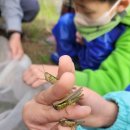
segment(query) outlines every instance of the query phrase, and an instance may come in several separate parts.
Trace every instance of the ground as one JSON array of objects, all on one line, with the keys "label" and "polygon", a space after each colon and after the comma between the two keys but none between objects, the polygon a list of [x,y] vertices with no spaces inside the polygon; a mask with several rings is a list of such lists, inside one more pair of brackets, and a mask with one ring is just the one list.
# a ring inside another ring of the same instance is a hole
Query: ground
[{"label": "ground", "polygon": [[57,21],[59,16],[58,12],[56,8],[57,7],[56,4],[58,3],[54,3],[50,0],[46,2],[47,1],[40,0],[40,3],[41,9],[38,16],[37,17],[32,23],[28,23],[23,25],[23,30],[24,34],[23,41],[23,45],[25,53],[27,53],[31,58],[33,63],[36,64],[42,64],[40,63],[49,64],[53,64],[50,59],[50,55],[55,49],[55,44],[50,44],[46,42],[47,38],[51,33],[51,30]]},{"label": "ground", "polygon": [[26,54],[28,54],[34,64],[44,64],[42,63],[47,64],[53,64],[50,59],[50,55],[54,50],[55,46],[54,48],[54,45],[51,45],[45,42],[44,44],[38,42],[36,43],[29,41],[24,41],[23,44],[24,50]]}]

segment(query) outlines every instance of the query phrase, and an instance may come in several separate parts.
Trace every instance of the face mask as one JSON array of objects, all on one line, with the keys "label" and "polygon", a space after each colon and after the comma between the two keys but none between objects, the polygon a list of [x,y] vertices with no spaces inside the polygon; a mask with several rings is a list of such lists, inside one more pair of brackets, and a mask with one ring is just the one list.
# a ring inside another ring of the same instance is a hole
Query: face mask
[{"label": "face mask", "polygon": [[115,7],[119,4],[121,0],[118,0],[109,11],[105,12],[104,14],[97,19],[94,20],[89,18],[85,15],[77,12],[75,18],[75,22],[76,26],[99,26],[104,25],[110,22],[112,18],[116,15],[116,12],[112,14],[114,15],[110,16],[111,13]]}]

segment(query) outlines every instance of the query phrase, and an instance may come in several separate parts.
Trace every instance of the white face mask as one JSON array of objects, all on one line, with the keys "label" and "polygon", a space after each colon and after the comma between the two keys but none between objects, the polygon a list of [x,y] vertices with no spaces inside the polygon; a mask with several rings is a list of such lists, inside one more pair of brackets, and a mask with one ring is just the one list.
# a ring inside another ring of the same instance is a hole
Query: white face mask
[{"label": "white face mask", "polygon": [[110,22],[112,18],[116,15],[116,12],[112,14],[114,15],[110,16],[111,13],[116,6],[117,8],[117,6],[121,1],[122,0],[118,0],[109,11],[106,12],[101,16],[97,19],[93,20],[93,19],[87,17],[86,15],[76,12],[75,18],[75,22],[76,26],[99,26],[104,25]]}]

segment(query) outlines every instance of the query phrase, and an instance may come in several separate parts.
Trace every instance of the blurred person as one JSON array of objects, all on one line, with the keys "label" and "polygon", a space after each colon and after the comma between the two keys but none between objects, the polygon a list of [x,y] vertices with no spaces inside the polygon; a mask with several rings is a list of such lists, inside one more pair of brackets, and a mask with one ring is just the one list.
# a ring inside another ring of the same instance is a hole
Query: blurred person
[{"label": "blurred person", "polygon": [[14,58],[18,58],[18,59],[22,57],[24,53],[21,42],[22,30],[22,22],[31,22],[36,16],[39,10],[39,5],[37,0],[0,0],[0,8],[1,16],[4,20],[5,28],[4,28],[7,32],[9,39],[10,48],[12,53],[12,57]]}]

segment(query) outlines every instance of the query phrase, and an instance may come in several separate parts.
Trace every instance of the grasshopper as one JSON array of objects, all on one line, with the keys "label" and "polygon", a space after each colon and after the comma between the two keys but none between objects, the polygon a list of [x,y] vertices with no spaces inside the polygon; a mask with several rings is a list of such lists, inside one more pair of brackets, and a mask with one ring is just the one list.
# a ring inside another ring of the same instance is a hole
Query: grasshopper
[{"label": "grasshopper", "polygon": [[[63,99],[61,99],[61,100],[54,103],[53,102],[53,107],[57,110],[61,110],[66,108],[68,106],[78,102],[83,95],[82,92],[82,90],[84,89],[80,88],[75,91],[71,93],[66,97]],[[78,125],[82,123],[81,122],[73,120],[67,119],[63,119],[58,122],[62,125],[62,126],[74,128]],[[52,84],[55,84],[56,83],[58,79],[54,76],[47,72],[46,73],[44,69],[44,74],[45,80]]]},{"label": "grasshopper", "polygon": [[54,76],[47,72],[44,73],[45,77],[45,80],[52,84],[55,84],[56,83],[58,79]]},{"label": "grasshopper", "polygon": [[82,88],[79,88],[79,89],[74,92],[73,92],[63,99],[54,103],[53,102],[53,106],[56,110],[60,110],[66,108],[66,107],[75,103],[78,102],[83,95],[82,94]]},{"label": "grasshopper", "polygon": [[44,79],[41,80],[46,80],[48,82],[52,84],[55,84],[56,83],[58,79],[56,77],[49,73],[45,71],[44,66],[43,67]]},{"label": "grasshopper", "polygon": [[78,120],[80,121],[76,120],[67,119],[63,119],[59,121],[60,125],[64,127],[69,127],[73,129],[71,130],[75,130],[75,127],[82,124],[84,121],[82,121]]}]

